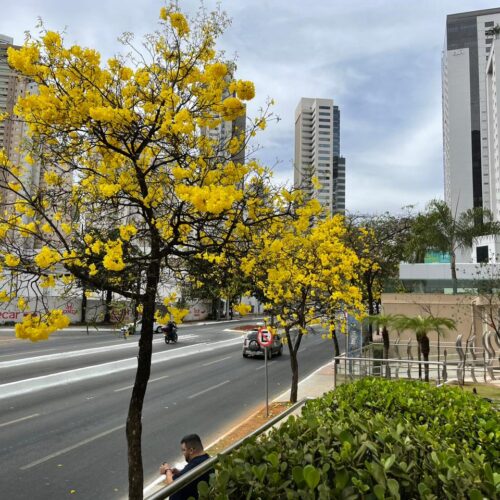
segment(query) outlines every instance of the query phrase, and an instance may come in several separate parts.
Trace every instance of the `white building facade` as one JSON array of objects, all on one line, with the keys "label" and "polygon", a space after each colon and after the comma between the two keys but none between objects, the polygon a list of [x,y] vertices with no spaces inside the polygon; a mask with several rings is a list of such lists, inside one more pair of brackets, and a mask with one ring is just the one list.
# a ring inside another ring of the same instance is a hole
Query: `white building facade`
[{"label": "white building facade", "polygon": [[496,221],[500,221],[500,158],[499,121],[499,76],[498,72],[500,69],[500,40],[495,38],[492,43],[486,70],[486,91],[488,130],[489,177],[490,183],[490,208]]},{"label": "white building facade", "polygon": [[[345,165],[345,158],[340,156],[340,111],[332,99],[302,98],[295,111],[295,142],[294,183],[295,187],[304,189],[310,198],[316,198],[329,213],[345,213],[345,182],[346,178]],[[312,177],[316,177],[322,185],[318,188],[314,187],[311,181]]]},{"label": "white building facade", "polygon": [[494,38],[490,31],[500,22],[500,8],[491,9],[448,15],[446,23],[446,34],[442,60],[443,145],[445,198],[453,214],[457,215],[472,207],[490,208],[491,200],[490,171],[489,165],[490,155],[488,140],[488,123],[486,69]]}]

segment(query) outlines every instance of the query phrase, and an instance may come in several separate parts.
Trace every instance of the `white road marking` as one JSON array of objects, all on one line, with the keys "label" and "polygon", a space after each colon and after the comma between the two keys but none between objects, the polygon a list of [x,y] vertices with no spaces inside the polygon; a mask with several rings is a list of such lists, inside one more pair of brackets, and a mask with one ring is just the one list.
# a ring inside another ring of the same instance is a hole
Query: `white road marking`
[{"label": "white road marking", "polygon": [[202,366],[209,366],[213,364],[215,364],[222,361],[232,358],[234,356],[228,356],[214,361],[202,364]]},{"label": "white road marking", "polygon": [[[150,379],[148,382],[148,384],[149,384],[156,381],[165,379],[169,377],[169,375],[165,375],[165,376],[158,377],[154,379]],[[120,392],[129,389],[133,388],[134,385],[133,384],[131,385],[114,390],[113,392]]]},{"label": "white road marking", "polygon": [[[298,388],[309,379],[313,377],[314,375],[328,366],[333,362],[329,360],[329,362],[324,365],[323,365],[312,372],[308,376],[298,383]],[[281,401],[288,396],[290,392],[290,388],[289,388],[274,399],[273,402],[277,402]]]},{"label": "white road marking", "polygon": [[[81,368],[21,380],[0,385],[0,400],[49,388],[87,380],[137,368],[137,359],[134,355],[134,357],[122,359]],[[163,362],[213,351],[239,343],[239,339],[230,339],[209,343],[199,343],[181,347],[174,349],[167,349],[153,354],[152,364]]]},{"label": "white road marking", "polygon": [[0,355],[0,358],[16,356],[18,356],[21,354],[25,354],[23,355],[30,354],[38,354],[41,352],[49,352],[57,350],[54,348],[49,349],[37,350],[36,352],[24,353],[15,353]]},{"label": "white road marking", "polygon": [[41,414],[37,413],[32,415],[31,415],[7,422],[0,424],[0,427],[3,427],[12,424],[30,419],[36,417],[40,415]]},{"label": "white road marking", "polygon": [[[50,361],[52,360],[78,357],[95,354],[106,353],[112,350],[117,350],[134,348],[138,348],[138,342],[126,342],[124,341],[114,345],[103,347],[97,347],[86,349],[82,349],[74,351],[60,352],[53,354],[41,356],[36,356],[18,359],[10,361],[0,362],[0,368],[7,368],[11,367]],[[180,341],[199,337],[199,335],[191,334],[179,336]],[[164,343],[164,338],[159,339],[154,339],[152,344],[159,344]]]},{"label": "white road marking", "polygon": [[125,391],[125,390],[133,388],[134,384],[127,386],[114,390],[113,392],[118,392]]},{"label": "white road marking", "polygon": [[188,397],[188,399],[191,399],[210,391],[211,391],[220,387],[230,382],[230,380],[227,380],[223,382],[208,388],[204,390],[194,394]]},{"label": "white road marking", "polygon": [[79,442],[73,445],[63,449],[50,454],[45,457],[41,458],[27,465],[23,465],[19,470],[26,470],[41,464],[59,456],[63,454],[85,445],[103,437],[125,427],[125,423],[117,427],[113,427],[113,428]]},{"label": "white road marking", "polygon": [[154,381],[162,380],[170,377],[168,376],[170,375],[166,375],[152,379],[149,380],[149,383],[156,382]]},{"label": "white road marking", "polygon": [[36,466],[45,462],[75,449],[98,439],[114,432],[125,427],[125,423],[121,425],[116,427],[79,442],[73,445],[53,453],[31,463],[24,466],[20,467],[20,470],[26,470]]},{"label": "white road marking", "polygon": [[[265,368],[265,364],[255,369],[256,370],[260,370]],[[268,366],[269,366],[275,363],[274,361],[270,361],[272,362],[268,362]]]}]

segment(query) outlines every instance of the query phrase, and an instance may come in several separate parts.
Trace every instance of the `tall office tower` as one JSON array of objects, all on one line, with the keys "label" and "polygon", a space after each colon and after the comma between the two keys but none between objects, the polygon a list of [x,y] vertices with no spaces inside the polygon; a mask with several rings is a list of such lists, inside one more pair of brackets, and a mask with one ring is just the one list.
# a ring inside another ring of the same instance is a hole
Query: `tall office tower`
[{"label": "tall office tower", "polygon": [[500,82],[500,41],[495,34],[492,42],[486,70],[486,97],[487,105],[489,161],[490,201],[490,208],[495,220],[500,221],[500,143],[499,130],[500,126],[499,107],[500,90],[499,86]]},{"label": "tall office tower", "polygon": [[[7,64],[7,48],[12,45],[14,39],[0,34],[0,114],[11,110],[12,103],[15,86],[15,76],[13,72]],[[0,124],[0,148],[6,148],[5,140],[6,130],[8,126],[8,121],[2,121]]]},{"label": "tall office tower", "polygon": [[[0,35],[0,113],[8,112],[12,113],[13,109],[18,98],[38,92],[38,86],[31,80],[18,74],[9,67],[7,60],[7,49],[13,45],[13,39],[4,35]],[[22,151],[22,143],[27,137],[27,124],[14,117],[0,122],[0,148],[4,148],[9,159],[15,164],[19,164],[25,166],[25,174],[23,178],[23,184],[34,189],[38,186],[40,178],[40,170],[38,165],[28,165],[24,159],[25,155]],[[3,203],[7,203],[13,200],[5,199],[5,193],[0,193]]]},{"label": "tall office tower", "polygon": [[[340,156],[340,111],[332,99],[301,98],[295,112],[295,150],[294,173],[294,185],[303,189],[309,197],[316,198],[329,213],[343,213],[345,209],[345,158]],[[319,189],[315,188],[311,180],[313,176],[317,177],[321,185]]]},{"label": "tall office tower", "polygon": [[[225,157],[227,157],[227,150],[225,149],[233,137],[238,137],[246,132],[246,111],[245,114],[231,121],[222,121],[217,127],[211,128],[203,128],[201,132],[218,143],[221,149],[220,154]],[[244,164],[245,160],[245,149],[244,144],[239,151],[231,155],[232,162]],[[233,62],[227,62],[228,71],[227,82],[235,75],[237,68]],[[229,90],[226,90],[222,97],[224,99],[231,96]]]},{"label": "tall office tower", "polygon": [[472,207],[490,208],[490,185],[487,104],[486,91],[486,68],[494,36],[491,31],[500,21],[500,8],[447,15],[445,44],[442,59],[442,90],[445,199],[453,213],[457,215]]}]

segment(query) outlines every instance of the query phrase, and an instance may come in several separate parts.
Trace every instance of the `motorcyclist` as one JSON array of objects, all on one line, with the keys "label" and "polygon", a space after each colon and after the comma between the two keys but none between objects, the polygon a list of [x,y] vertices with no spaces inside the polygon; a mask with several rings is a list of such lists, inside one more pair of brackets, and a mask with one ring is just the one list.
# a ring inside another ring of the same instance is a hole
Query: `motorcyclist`
[{"label": "motorcyclist", "polygon": [[176,323],[173,321],[169,321],[165,327],[164,330],[165,337],[170,340],[174,340],[174,334],[176,330]]}]

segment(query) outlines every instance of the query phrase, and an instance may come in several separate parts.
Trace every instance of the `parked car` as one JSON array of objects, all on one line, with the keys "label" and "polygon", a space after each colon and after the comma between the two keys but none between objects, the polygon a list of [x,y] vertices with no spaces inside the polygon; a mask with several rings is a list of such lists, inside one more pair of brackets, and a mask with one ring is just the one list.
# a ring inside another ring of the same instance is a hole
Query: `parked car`
[{"label": "parked car", "polygon": [[[244,335],[242,356],[246,358],[252,356],[250,357],[259,356],[264,356],[264,348],[260,346],[257,340],[258,330],[256,329],[248,332]],[[273,342],[271,347],[267,348],[267,356],[269,360],[274,356],[278,356],[282,355],[283,349],[283,345],[281,337],[279,334],[274,334],[273,338]]]},{"label": "parked car", "polygon": [[[142,327],[142,321],[138,321],[135,326],[135,330],[134,332],[133,326],[133,322],[126,324],[121,327],[121,331],[127,331],[129,335],[140,334]],[[153,333],[162,333],[162,325],[156,322],[154,322],[153,331]]]}]

